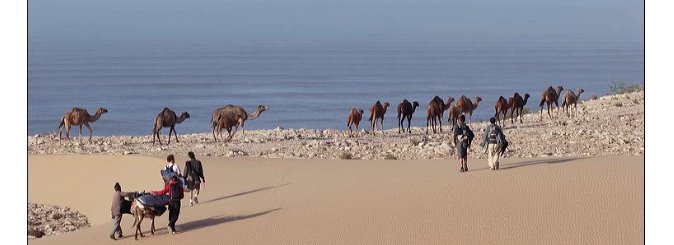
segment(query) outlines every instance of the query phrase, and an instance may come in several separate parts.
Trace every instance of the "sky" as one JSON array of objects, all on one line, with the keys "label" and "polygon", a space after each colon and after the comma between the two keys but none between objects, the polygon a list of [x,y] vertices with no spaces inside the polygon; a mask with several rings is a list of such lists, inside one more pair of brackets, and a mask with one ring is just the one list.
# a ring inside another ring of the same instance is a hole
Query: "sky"
[{"label": "sky", "polygon": [[641,41],[643,37],[643,1],[625,0],[512,0],[508,1],[482,0],[477,3],[453,0],[410,1],[402,0],[344,0],[336,1],[314,0],[285,0],[281,1],[247,0],[95,0],[32,0],[28,2],[29,12],[29,40],[41,39],[54,40],[98,39],[111,40],[141,40],[164,39],[170,40],[205,39],[223,40],[274,39],[298,40],[305,39],[372,40],[393,38],[415,40],[466,40],[495,39],[516,40],[539,39],[547,40],[564,39],[599,41],[606,40]]}]

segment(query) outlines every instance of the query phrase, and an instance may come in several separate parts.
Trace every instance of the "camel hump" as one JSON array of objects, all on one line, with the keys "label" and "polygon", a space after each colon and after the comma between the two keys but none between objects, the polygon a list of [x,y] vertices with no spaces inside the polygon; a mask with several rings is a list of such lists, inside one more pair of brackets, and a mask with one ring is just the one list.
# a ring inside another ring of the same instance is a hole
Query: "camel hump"
[{"label": "camel hump", "polygon": [[170,110],[168,107],[164,107],[162,110],[162,113],[166,112]]}]

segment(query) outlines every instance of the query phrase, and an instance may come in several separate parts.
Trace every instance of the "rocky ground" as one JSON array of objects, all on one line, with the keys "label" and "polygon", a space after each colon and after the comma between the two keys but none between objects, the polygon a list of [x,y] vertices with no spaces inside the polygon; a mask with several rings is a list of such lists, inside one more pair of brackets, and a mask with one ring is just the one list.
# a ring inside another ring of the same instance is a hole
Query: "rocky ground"
[{"label": "rocky ground", "polygon": [[[98,136],[93,138],[93,143],[89,143],[86,139],[60,143],[56,135],[37,135],[28,137],[28,154],[133,154],[154,155],[164,157],[169,154],[185,155],[189,151],[194,151],[199,156],[253,157],[276,158],[332,159],[442,159],[453,158],[454,150],[450,128],[445,125],[442,133],[426,134],[424,128],[413,128],[411,134],[399,134],[397,128],[385,130],[385,136],[378,132],[375,136],[362,131],[353,137],[348,137],[348,131],[339,130],[299,129],[248,130],[244,137],[239,130],[230,143],[214,143],[211,133],[180,135],[180,143],[171,142],[171,145],[151,145],[152,135],[140,136]],[[592,100],[581,102],[578,106],[578,116],[569,118],[562,112],[553,119],[549,119],[546,114],[540,122],[536,99],[531,99],[526,107],[537,110],[533,113],[522,116],[523,123],[511,124],[509,119],[504,129],[510,145],[505,156],[519,158],[573,156],[577,157],[607,155],[642,155],[644,151],[644,91],[600,97]],[[473,122],[470,126],[476,134],[477,144],[473,144],[469,153],[471,157],[485,158],[484,149],[479,146],[485,122]],[[425,110],[418,110],[413,120],[422,120]],[[478,110],[493,110],[493,105],[481,105]],[[384,126],[390,128],[394,125],[395,120],[388,120]],[[368,129],[366,119],[360,124]]]},{"label": "rocky ground", "polygon": [[55,235],[91,226],[89,225],[87,217],[82,214],[67,207],[63,208],[56,206],[42,204],[28,203],[28,239],[33,239],[51,235]]}]

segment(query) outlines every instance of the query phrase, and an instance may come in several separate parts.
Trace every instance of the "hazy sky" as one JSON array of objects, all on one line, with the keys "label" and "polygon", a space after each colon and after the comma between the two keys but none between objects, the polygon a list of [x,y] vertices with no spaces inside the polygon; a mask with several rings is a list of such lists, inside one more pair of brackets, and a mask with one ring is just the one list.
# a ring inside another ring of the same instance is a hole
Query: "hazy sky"
[{"label": "hazy sky", "polygon": [[387,38],[443,40],[454,39],[529,39],[619,40],[640,41],[643,37],[643,0],[481,0],[476,3],[468,3],[464,0],[336,0],[332,1],[316,0],[237,0],[29,0],[29,38],[64,39],[79,39],[83,38],[115,40],[138,39],[211,39],[280,38],[284,39],[319,38],[329,38],[349,40],[362,40]]}]

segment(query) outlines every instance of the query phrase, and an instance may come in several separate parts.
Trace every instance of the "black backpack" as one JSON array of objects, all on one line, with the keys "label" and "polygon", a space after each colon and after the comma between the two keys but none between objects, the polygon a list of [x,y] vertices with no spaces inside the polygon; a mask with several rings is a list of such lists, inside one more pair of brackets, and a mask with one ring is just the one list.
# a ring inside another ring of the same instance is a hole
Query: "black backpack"
[{"label": "black backpack", "polygon": [[499,154],[504,154],[509,144],[509,142],[507,141],[505,136],[503,132],[502,131],[498,134],[497,138],[497,142],[500,148],[500,150]]},{"label": "black backpack", "polygon": [[176,183],[170,186],[170,199],[174,201],[176,200],[180,200],[184,198],[184,190],[180,183],[178,182],[176,182]]},{"label": "black backpack", "polygon": [[[474,135],[473,131],[465,124],[459,127],[458,126],[459,132],[457,135],[464,135],[466,136],[465,141],[467,141],[467,145],[471,145],[472,141],[474,137]],[[461,141],[460,137],[458,137],[459,139],[459,141]]]}]

